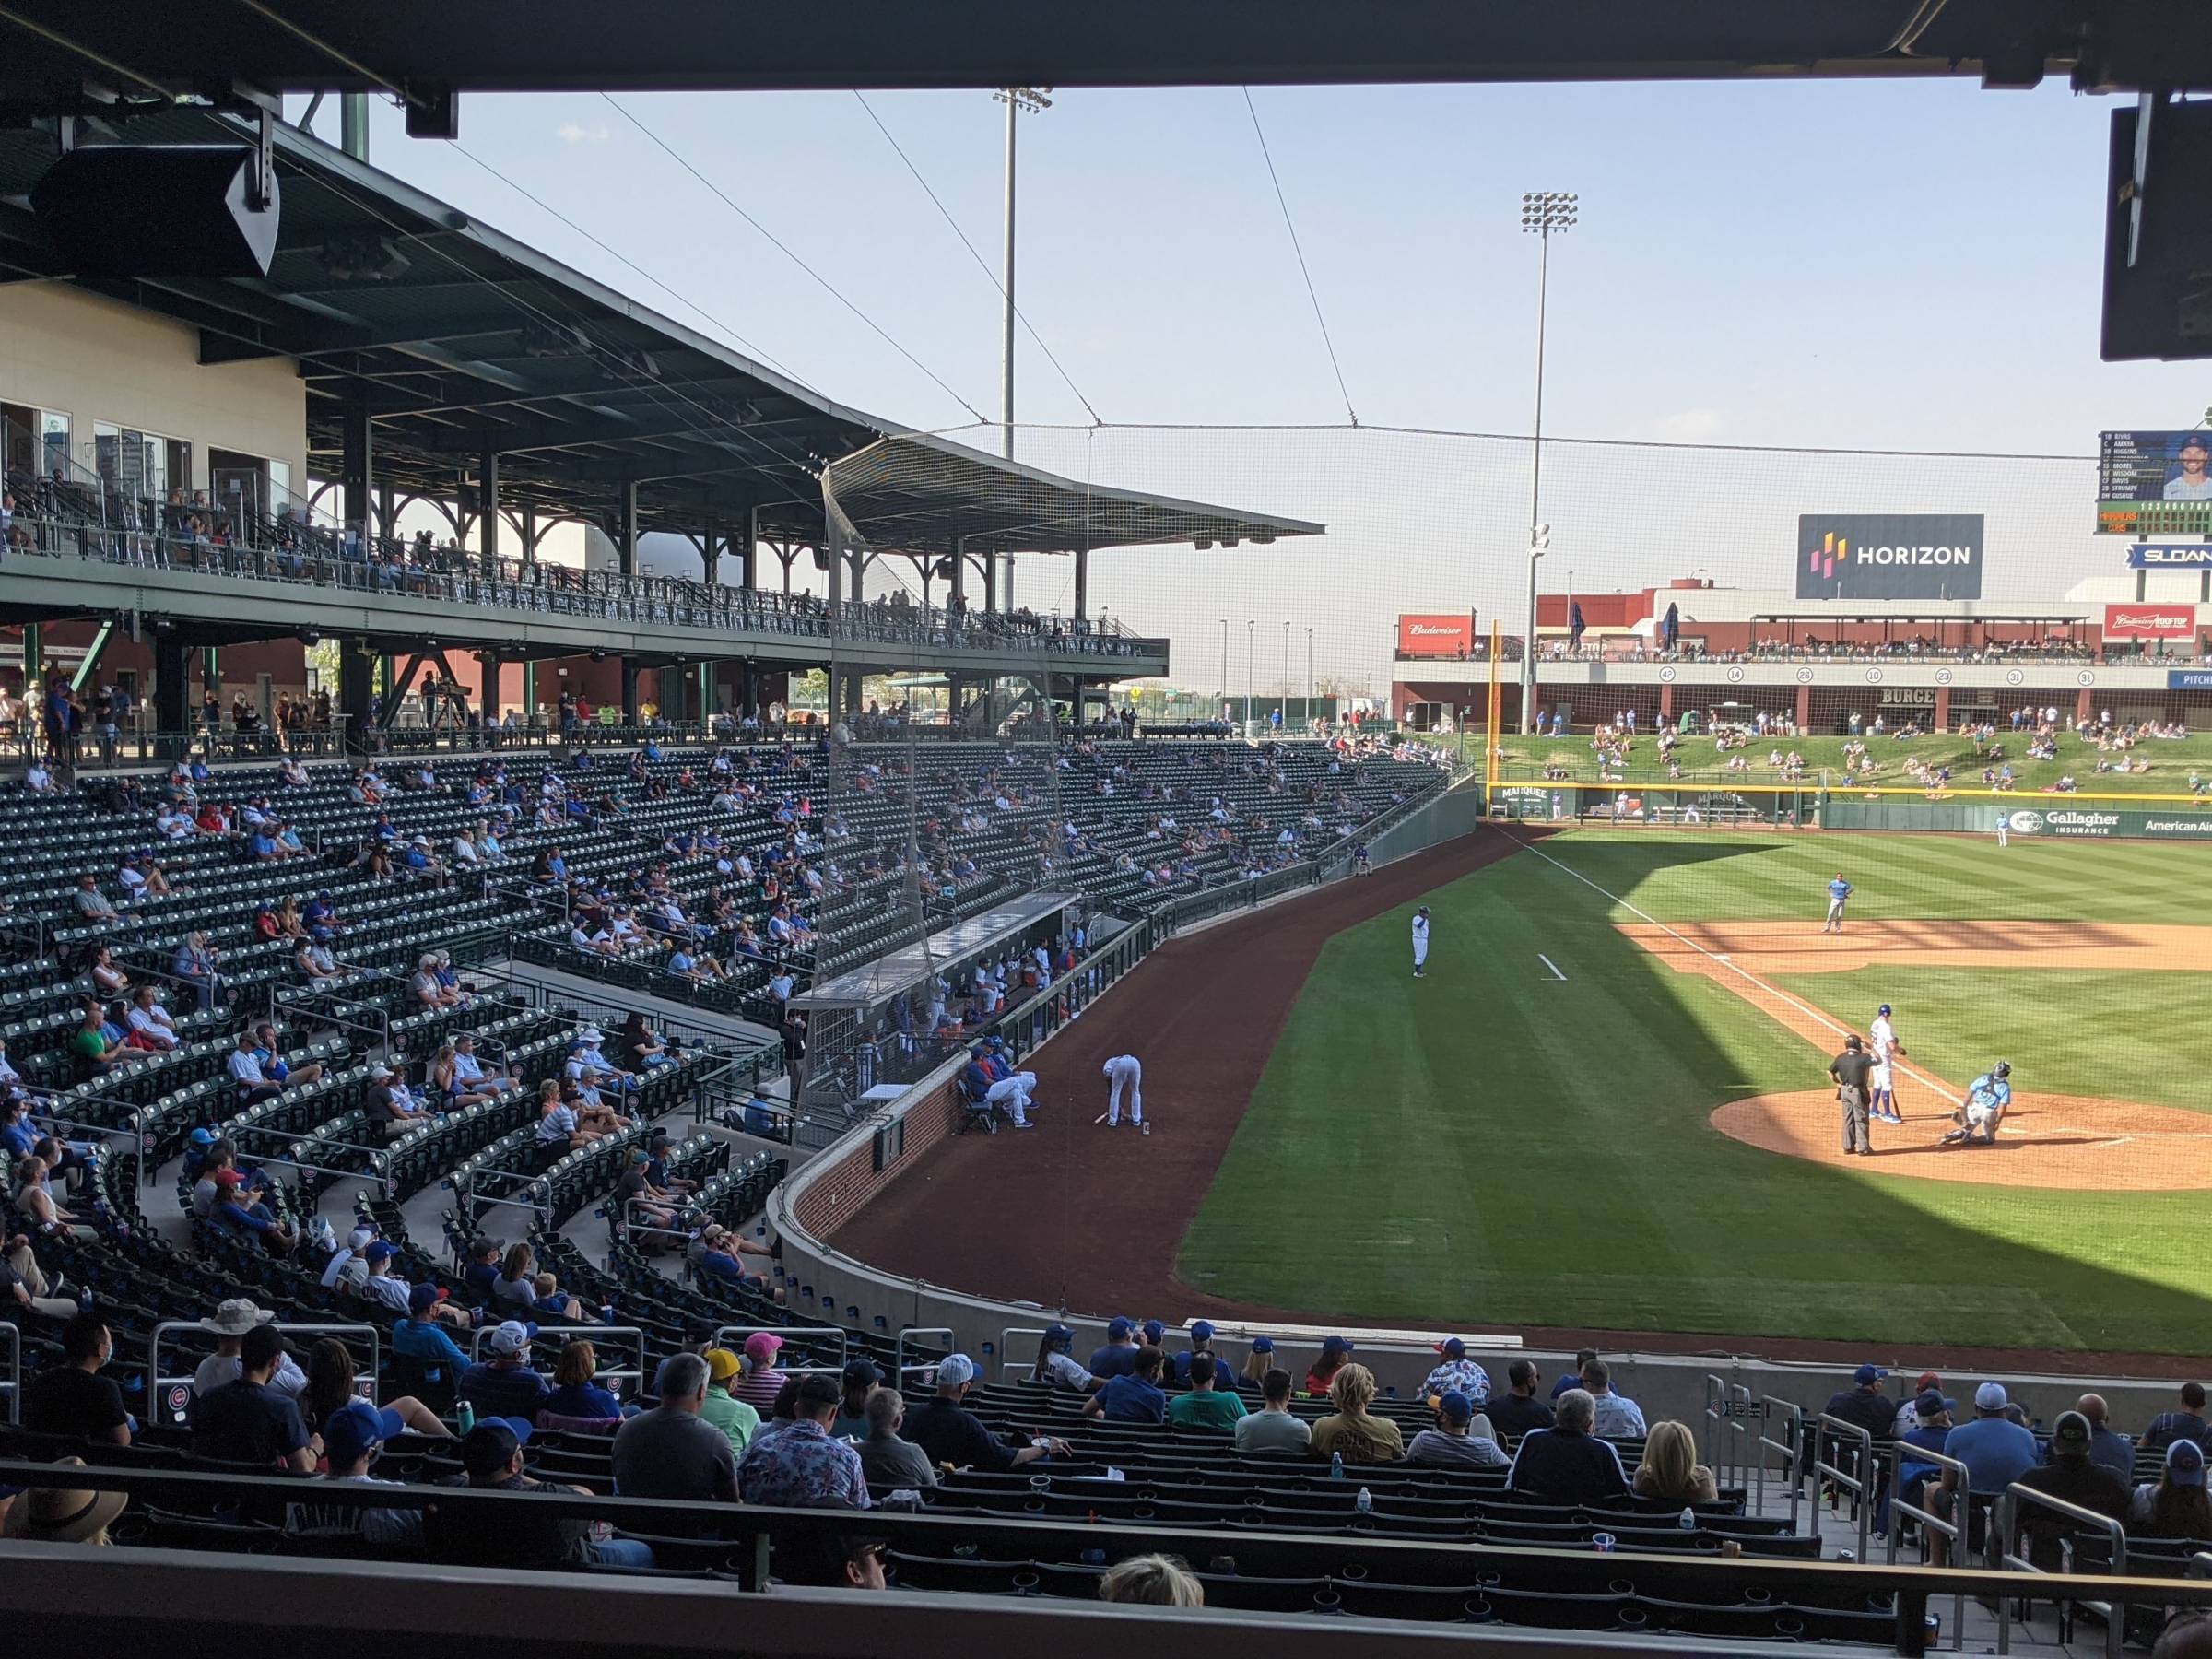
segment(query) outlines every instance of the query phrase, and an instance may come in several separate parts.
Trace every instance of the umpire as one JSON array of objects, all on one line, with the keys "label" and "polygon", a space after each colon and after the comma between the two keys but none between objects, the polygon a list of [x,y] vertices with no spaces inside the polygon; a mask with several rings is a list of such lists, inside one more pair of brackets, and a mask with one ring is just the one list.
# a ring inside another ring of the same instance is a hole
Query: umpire
[{"label": "umpire", "polygon": [[1873,1062],[1864,1050],[1862,1039],[1854,1034],[1847,1038],[1845,1050],[1832,1061],[1828,1073],[1836,1083],[1842,1110],[1843,1152],[1847,1155],[1871,1155],[1868,1082]]}]

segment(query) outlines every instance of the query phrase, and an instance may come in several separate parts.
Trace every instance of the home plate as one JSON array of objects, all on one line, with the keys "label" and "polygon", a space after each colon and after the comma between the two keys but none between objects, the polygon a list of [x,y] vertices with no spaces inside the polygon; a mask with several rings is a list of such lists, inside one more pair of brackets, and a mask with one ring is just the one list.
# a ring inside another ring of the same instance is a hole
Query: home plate
[{"label": "home plate", "polygon": [[1715,954],[1712,959],[1721,962],[1728,962],[1732,959],[1730,956],[1725,954]]}]

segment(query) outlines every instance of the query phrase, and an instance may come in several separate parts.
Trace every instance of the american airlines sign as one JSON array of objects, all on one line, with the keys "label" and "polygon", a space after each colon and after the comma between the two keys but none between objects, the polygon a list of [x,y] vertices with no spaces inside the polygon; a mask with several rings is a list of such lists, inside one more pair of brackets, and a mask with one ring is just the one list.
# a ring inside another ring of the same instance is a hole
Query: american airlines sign
[{"label": "american airlines sign", "polygon": [[1981,514],[1805,514],[1799,518],[1796,594],[1799,599],[1970,599],[1981,597],[1984,521]]}]

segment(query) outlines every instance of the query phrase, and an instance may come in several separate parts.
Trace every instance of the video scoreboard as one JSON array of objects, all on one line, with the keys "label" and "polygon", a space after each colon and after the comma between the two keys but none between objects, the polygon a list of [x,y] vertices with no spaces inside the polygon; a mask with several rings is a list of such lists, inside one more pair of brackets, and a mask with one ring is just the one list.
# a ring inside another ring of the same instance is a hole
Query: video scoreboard
[{"label": "video scoreboard", "polygon": [[2101,434],[2097,532],[2141,538],[2166,535],[2212,535],[2212,434],[2199,431],[2107,431]]}]

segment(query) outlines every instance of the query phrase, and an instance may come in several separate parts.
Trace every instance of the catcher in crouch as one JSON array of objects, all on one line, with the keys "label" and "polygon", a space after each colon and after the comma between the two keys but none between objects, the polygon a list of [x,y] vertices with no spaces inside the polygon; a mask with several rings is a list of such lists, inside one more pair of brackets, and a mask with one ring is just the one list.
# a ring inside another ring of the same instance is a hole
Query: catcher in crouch
[{"label": "catcher in crouch", "polygon": [[1964,1104],[1952,1113],[1957,1128],[1942,1136],[1941,1146],[1994,1144],[1998,1127],[2011,1102],[2012,1093],[2008,1079],[2011,1069],[2008,1063],[2002,1060],[1971,1083]]}]

